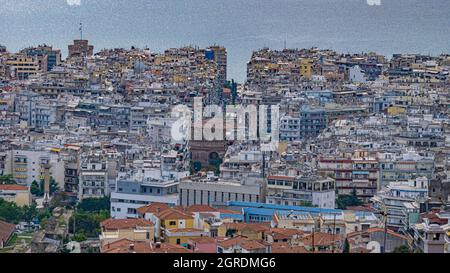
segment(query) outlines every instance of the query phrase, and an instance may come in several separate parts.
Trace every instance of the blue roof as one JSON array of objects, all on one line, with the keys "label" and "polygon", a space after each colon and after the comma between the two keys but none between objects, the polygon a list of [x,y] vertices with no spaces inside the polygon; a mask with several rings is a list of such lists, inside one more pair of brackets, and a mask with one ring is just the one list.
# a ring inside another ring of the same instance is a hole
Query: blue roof
[{"label": "blue roof", "polygon": [[236,214],[220,213],[220,217],[223,218],[229,218],[241,220],[245,218],[244,217],[243,214]]},{"label": "blue roof", "polygon": [[312,213],[317,214],[322,213],[339,214],[343,212],[342,210],[334,209],[328,209],[313,207],[291,206],[271,204],[259,203],[252,202],[230,201],[229,200],[228,205],[229,206],[235,206],[239,207],[250,208],[267,209],[272,210],[272,215],[274,210],[277,211],[281,211],[286,210],[298,212],[298,211]]},{"label": "blue roof", "polygon": [[253,208],[249,207],[251,208],[244,208],[244,213],[248,214],[252,214],[263,215],[272,216],[274,214],[274,210],[273,209],[257,208]]}]

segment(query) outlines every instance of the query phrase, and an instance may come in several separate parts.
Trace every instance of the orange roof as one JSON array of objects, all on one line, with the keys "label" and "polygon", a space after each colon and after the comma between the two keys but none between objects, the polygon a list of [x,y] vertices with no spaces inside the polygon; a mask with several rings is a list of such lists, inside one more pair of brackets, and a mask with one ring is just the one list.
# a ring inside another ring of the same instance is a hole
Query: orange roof
[{"label": "orange roof", "polygon": [[270,229],[269,225],[271,224],[267,223],[268,224],[260,223],[244,223],[238,222],[236,223],[224,223],[221,225],[225,226],[226,229],[232,229],[237,230],[250,229],[259,232],[267,231]]},{"label": "orange roof", "polygon": [[269,231],[270,227],[270,224],[268,223],[247,223],[249,224],[244,224],[244,226],[242,226],[241,230],[244,229],[249,229],[258,232],[265,232]]},{"label": "orange roof", "polygon": [[101,225],[102,229],[107,230],[131,229],[133,229],[137,227],[149,227],[154,225],[151,221],[143,219],[108,219],[102,222],[101,221]]},{"label": "orange roof", "polygon": [[5,242],[11,237],[15,230],[15,225],[0,220],[0,242]]},{"label": "orange roof", "polygon": [[186,212],[192,213],[197,212],[214,212],[218,211],[216,209],[206,205],[193,205],[186,208]]},{"label": "orange roof", "polygon": [[256,240],[252,240],[242,236],[237,236],[232,238],[218,241],[218,245],[222,246],[220,247],[228,248],[234,245],[238,245],[245,249],[249,250],[254,249],[258,249],[265,248],[266,244],[263,243]]},{"label": "orange roof", "polygon": [[217,211],[221,213],[222,214],[240,214],[242,213],[237,211],[225,209],[218,209]]},{"label": "orange roof", "polygon": [[1,184],[0,186],[0,190],[15,191],[28,191],[28,187],[20,185],[5,185]]},{"label": "orange roof", "polygon": [[181,246],[173,244],[167,243],[151,243],[139,241],[133,241],[126,239],[122,239],[120,240],[106,244],[102,248],[102,253],[190,253],[191,251]]},{"label": "orange roof", "polygon": [[303,238],[300,240],[306,245],[312,246],[313,244],[313,236],[314,238],[314,246],[329,246],[334,244],[339,241],[340,241],[340,239],[339,235],[335,235],[327,233],[317,232],[316,233],[307,235]]},{"label": "orange roof", "polygon": [[241,242],[240,246],[245,249],[249,250],[258,249],[262,249],[266,248],[267,245],[266,245],[261,242],[259,242],[255,240],[245,240]]},{"label": "orange roof", "polygon": [[295,180],[295,177],[287,176],[279,176],[271,175],[270,177],[269,175],[267,179],[270,180],[284,180],[291,181]]},{"label": "orange roof", "polygon": [[292,246],[285,242],[281,242],[279,243],[273,243],[272,246],[272,253],[309,253],[309,251],[303,246]]},{"label": "orange roof", "polygon": [[151,213],[155,214],[165,210],[169,208],[169,207],[167,204],[163,203],[156,203],[157,202],[138,208],[137,211],[140,214]]},{"label": "orange roof", "polygon": [[271,227],[270,232],[275,240],[285,239],[289,239],[293,237],[295,235],[304,235],[305,232],[301,230],[295,229],[274,228],[273,228],[272,229]]},{"label": "orange roof", "polygon": [[167,229],[168,232],[174,233],[191,232],[205,232],[201,229],[191,228],[175,228],[171,229]]},{"label": "orange roof", "polygon": [[[388,234],[401,238],[405,240],[407,240],[409,239],[405,236],[388,229],[387,232]],[[369,233],[378,232],[383,232],[383,233],[385,232],[383,228],[370,228],[366,231]]]},{"label": "orange roof", "polygon": [[237,237],[220,239],[218,241],[218,245],[222,246],[223,247],[228,248],[234,245],[236,245],[243,241],[244,240],[248,238],[241,236],[235,236]]},{"label": "orange roof", "polygon": [[164,220],[181,219],[193,219],[193,217],[192,216],[180,211],[176,209],[170,209],[170,208],[161,212],[156,215],[160,220]]}]

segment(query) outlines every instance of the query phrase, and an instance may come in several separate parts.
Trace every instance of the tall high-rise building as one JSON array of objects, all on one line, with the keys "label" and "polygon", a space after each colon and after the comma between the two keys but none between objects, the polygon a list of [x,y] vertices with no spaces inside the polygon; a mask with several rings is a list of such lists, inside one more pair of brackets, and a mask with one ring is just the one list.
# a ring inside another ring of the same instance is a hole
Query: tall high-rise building
[{"label": "tall high-rise building", "polygon": [[93,55],[94,46],[90,45],[88,40],[74,40],[74,41],[73,45],[69,45],[68,47],[69,53],[68,57],[70,58],[75,57],[88,57]]}]

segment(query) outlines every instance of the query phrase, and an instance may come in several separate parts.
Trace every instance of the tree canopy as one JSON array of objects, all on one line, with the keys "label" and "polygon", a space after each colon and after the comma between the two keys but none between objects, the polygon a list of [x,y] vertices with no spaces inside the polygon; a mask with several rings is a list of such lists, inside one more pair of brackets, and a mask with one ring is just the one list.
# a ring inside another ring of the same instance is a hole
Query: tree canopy
[{"label": "tree canopy", "polygon": [[357,196],[357,194],[356,189],[353,189],[351,195],[338,195],[337,199],[336,200],[336,204],[338,209],[345,209],[350,206],[358,206],[363,204],[363,203]]},{"label": "tree canopy", "polygon": [[0,176],[0,183],[1,185],[5,185],[18,184],[14,180],[12,175],[4,175]]},{"label": "tree canopy", "polygon": [[[41,182],[33,181],[30,188],[31,195],[32,194],[39,197],[45,196],[44,195],[44,184],[45,184],[44,180],[39,181]],[[58,184],[56,182],[53,178],[51,178],[50,183],[50,194],[53,194],[59,190]]]}]

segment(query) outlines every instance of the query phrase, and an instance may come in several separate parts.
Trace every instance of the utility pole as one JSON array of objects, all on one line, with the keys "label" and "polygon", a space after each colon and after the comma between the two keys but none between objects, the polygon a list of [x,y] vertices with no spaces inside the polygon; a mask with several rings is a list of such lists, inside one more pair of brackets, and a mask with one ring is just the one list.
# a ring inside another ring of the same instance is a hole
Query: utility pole
[{"label": "utility pole", "polygon": [[336,214],[334,214],[333,227],[332,238],[333,242],[332,249],[332,253],[334,253],[335,247],[335,242],[336,226]]},{"label": "utility pole", "polygon": [[384,217],[384,231],[383,246],[382,253],[386,253],[386,248],[387,232],[388,232],[387,225],[388,214],[386,206],[383,204],[382,203],[383,211],[379,213]]}]

